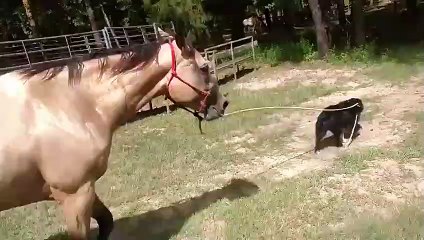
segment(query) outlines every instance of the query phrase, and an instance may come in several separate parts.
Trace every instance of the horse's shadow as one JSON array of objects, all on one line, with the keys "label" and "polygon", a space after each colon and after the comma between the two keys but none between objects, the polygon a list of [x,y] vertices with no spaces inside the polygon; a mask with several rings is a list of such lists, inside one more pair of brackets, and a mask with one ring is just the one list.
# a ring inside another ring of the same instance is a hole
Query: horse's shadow
[{"label": "horse's shadow", "polygon": [[[253,183],[243,179],[234,179],[224,187],[200,194],[200,196],[194,197],[177,202],[169,206],[150,211],[139,215],[119,219],[115,221],[114,229],[109,239],[112,240],[167,240],[179,232],[189,218],[194,214],[205,209],[214,203],[222,199],[226,198],[231,201],[237,199],[250,196],[255,194],[259,191],[259,187]],[[51,240],[63,239],[63,233],[49,238]],[[92,239],[95,239],[97,235],[97,229],[93,229],[92,233],[90,234]]]}]

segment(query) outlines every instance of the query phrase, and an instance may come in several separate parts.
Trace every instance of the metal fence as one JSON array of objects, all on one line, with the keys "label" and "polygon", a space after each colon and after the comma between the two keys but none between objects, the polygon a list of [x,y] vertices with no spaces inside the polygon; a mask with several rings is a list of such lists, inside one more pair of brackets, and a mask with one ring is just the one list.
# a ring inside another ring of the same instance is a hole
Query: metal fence
[{"label": "metal fence", "polygon": [[140,44],[157,40],[159,36],[158,27],[163,29],[168,28],[175,30],[173,23],[160,24],[154,23],[150,25],[146,25],[122,27],[105,27],[103,30],[80,33],[48,37],[12,41],[0,42],[0,73],[22,68],[26,68],[35,65],[47,62],[51,62],[91,53],[96,50],[111,48],[118,48],[134,44]]},{"label": "metal fence", "polygon": [[234,79],[237,79],[237,74],[239,71],[239,64],[249,59],[253,59],[254,64],[256,68],[255,57],[255,48],[258,44],[257,40],[255,40],[253,36],[246,37],[231,41],[221,44],[210,47],[204,49],[203,56],[212,62],[212,68],[211,72],[219,79],[218,73],[223,70],[227,68],[232,68],[233,70]]}]

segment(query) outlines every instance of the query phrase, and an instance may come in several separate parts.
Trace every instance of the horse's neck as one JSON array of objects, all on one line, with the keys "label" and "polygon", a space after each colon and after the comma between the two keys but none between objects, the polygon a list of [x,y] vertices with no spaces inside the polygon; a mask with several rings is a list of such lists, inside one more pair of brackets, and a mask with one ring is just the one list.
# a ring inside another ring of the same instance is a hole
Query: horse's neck
[{"label": "horse's neck", "polygon": [[115,129],[122,123],[129,114],[135,113],[140,102],[148,102],[156,95],[158,91],[162,91],[163,89],[160,83],[169,71],[171,67],[170,55],[162,54],[167,50],[164,46],[160,51],[157,58],[150,62],[139,71],[131,71],[111,77],[106,74],[103,78],[107,79],[98,82],[97,87],[91,84],[89,88],[95,98],[96,108],[110,125]]}]

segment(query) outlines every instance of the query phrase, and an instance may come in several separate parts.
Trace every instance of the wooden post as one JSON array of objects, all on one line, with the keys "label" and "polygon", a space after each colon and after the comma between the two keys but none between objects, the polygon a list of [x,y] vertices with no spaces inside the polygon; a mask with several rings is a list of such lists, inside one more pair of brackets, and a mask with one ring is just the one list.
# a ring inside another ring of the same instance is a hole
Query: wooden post
[{"label": "wooden post", "polygon": [[92,52],[91,49],[89,42],[86,35],[85,37],[84,35],[84,40],[86,48],[90,54]]},{"label": "wooden post", "polygon": [[219,78],[217,77],[219,77],[217,72],[216,65],[216,55],[215,57],[216,50],[213,50],[212,54],[212,58],[213,70],[215,77],[217,80],[218,82]]},{"label": "wooden post", "polygon": [[237,78],[237,72],[235,64],[237,63],[235,63],[234,54],[233,43],[231,40],[230,44],[230,48],[232,60],[233,68],[234,80],[238,79]]},{"label": "wooden post", "polygon": [[254,67],[254,71],[255,71],[257,67],[255,53],[255,48],[254,39],[252,36],[251,40],[252,54],[252,55]]}]

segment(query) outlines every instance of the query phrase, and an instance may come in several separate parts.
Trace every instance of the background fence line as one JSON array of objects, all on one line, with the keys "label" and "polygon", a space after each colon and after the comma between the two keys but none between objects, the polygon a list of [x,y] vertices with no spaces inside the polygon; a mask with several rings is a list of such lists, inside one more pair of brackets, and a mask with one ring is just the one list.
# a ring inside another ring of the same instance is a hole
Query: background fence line
[{"label": "background fence line", "polygon": [[130,26],[124,27],[106,27],[101,30],[79,33],[29,39],[0,42],[0,74],[17,69],[26,68],[39,64],[47,62],[52,62],[70,58],[81,55],[89,54],[96,50],[115,48],[119,48],[133,44],[141,44],[158,40],[159,36],[158,26],[162,29],[170,28],[175,31],[173,22],[160,24],[156,23],[149,25]]}]

